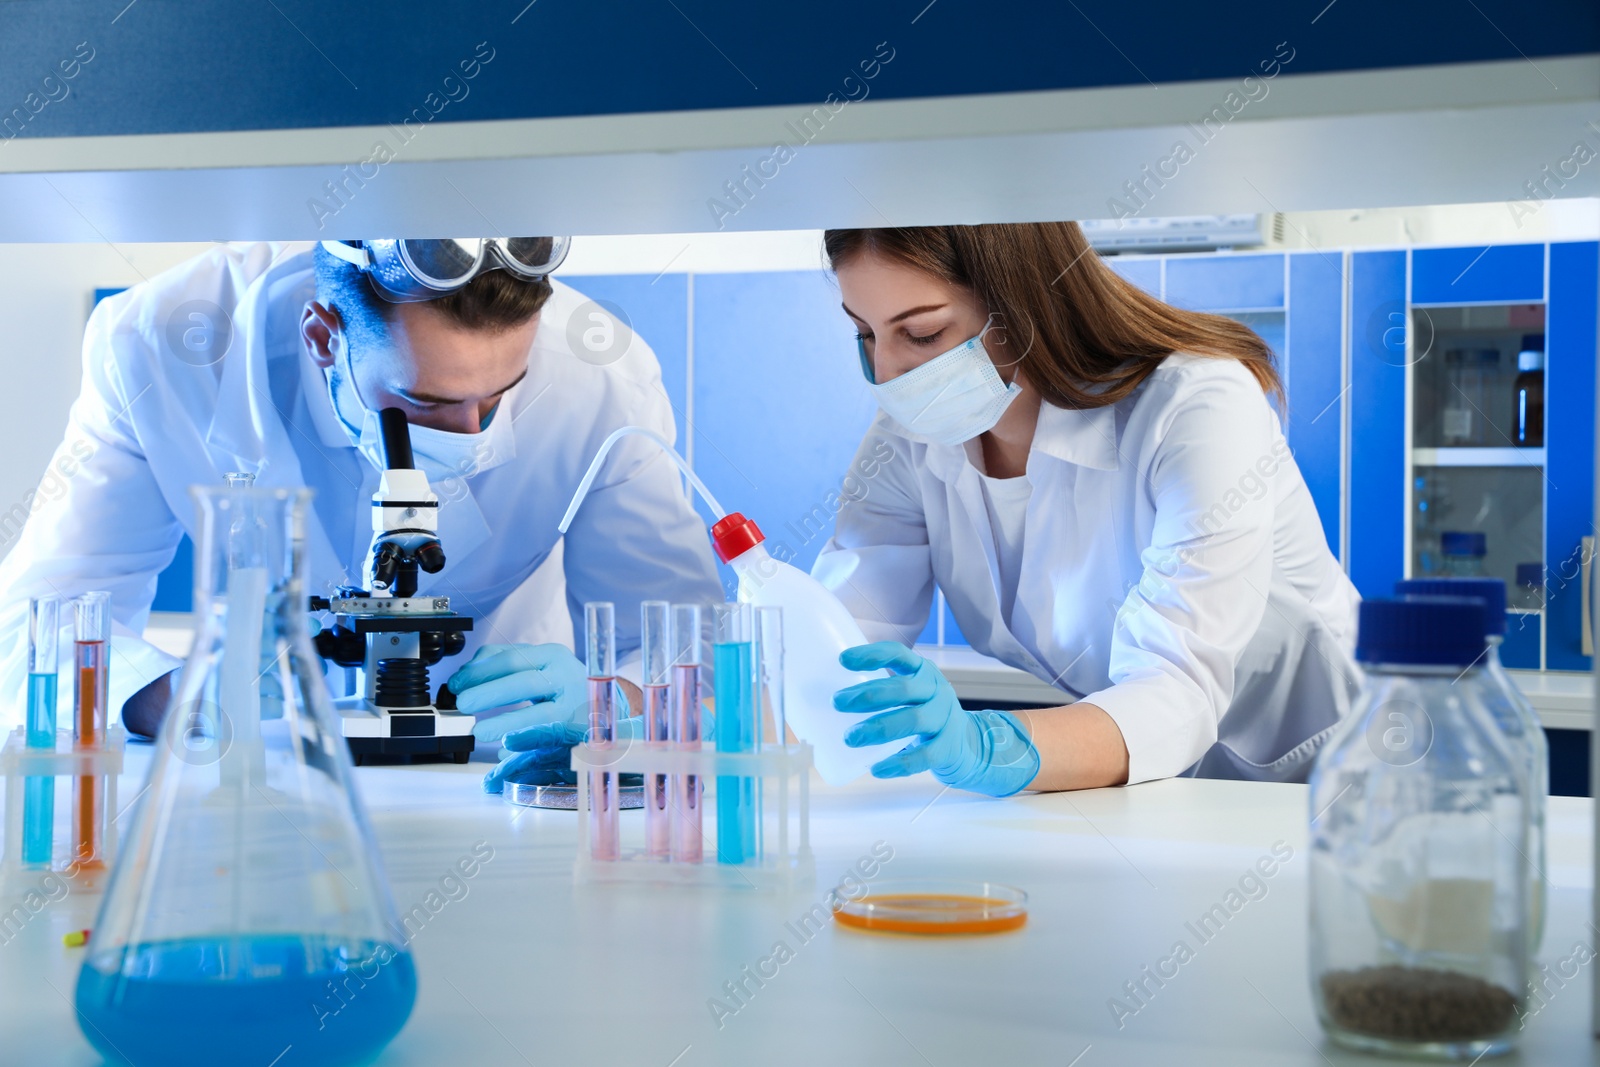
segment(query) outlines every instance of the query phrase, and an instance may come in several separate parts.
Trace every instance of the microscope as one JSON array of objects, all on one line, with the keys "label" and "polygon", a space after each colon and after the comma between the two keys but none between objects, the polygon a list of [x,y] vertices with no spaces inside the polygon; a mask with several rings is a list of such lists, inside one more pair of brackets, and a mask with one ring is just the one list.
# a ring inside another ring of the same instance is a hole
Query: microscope
[{"label": "microscope", "polygon": [[474,746],[473,717],[455,711],[454,695],[441,683],[436,698],[430,695],[429,668],[462,651],[473,619],[451,611],[448,596],[417,595],[419,571],[436,575],[445,565],[445,552],[437,535],[439,502],[423,472],[414,468],[407,418],[399,408],[387,408],[379,413],[385,465],[372,505],[371,590],[341,586],[334,597],[310,597],[310,611],[334,613],[333,625],[313,638],[319,656],[339,666],[362,669],[364,693],[334,700],[353,760],[358,766],[368,757],[450,756],[456,763],[466,763]]}]

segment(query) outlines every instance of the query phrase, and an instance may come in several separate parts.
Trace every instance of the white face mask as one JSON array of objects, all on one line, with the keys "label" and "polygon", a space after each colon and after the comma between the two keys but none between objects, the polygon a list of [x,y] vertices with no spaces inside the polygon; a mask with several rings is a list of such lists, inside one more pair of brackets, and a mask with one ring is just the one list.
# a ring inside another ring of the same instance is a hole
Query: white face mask
[{"label": "white face mask", "polygon": [[[436,488],[448,479],[470,477],[510,459],[509,444],[494,423],[495,409],[478,434],[453,433],[413,424],[409,427],[414,463]],[[330,395],[334,411],[352,444],[380,471],[386,467],[382,444],[381,425],[377,412],[367,407],[354,384],[346,351],[328,371]],[[502,420],[505,429],[509,431],[509,420]]]},{"label": "white face mask", "polygon": [[[868,382],[882,410],[908,430],[946,445],[958,445],[991,429],[1022,389],[1015,381],[1008,387],[1001,379],[982,342],[993,323],[992,315],[981,333],[953,349],[883,384]],[[869,367],[862,345],[864,370]]]}]

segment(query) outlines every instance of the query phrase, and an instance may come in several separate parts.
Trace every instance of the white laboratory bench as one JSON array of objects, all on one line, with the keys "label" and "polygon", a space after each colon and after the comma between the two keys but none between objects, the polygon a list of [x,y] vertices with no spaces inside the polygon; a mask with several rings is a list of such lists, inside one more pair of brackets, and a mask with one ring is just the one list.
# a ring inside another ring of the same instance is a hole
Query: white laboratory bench
[{"label": "white laboratory bench", "polygon": [[[1322,1038],[1313,1014],[1306,971],[1306,793],[1303,786],[1174,780],[1118,789],[995,800],[942,789],[926,776],[894,783],[867,780],[843,789],[815,786],[812,829],[819,876],[813,888],[784,897],[737,891],[574,886],[571,876],[576,827],[572,813],[514,808],[480,792],[478,765],[357,770],[400,910],[421,906],[479,841],[494,853],[454,901],[441,896],[411,943],[421,988],[411,1021],[378,1062],[385,1067],[607,1064],[684,1067],[707,1064],[1014,1065],[1361,1065],[1386,1061],[1337,1049]],[[803,941],[790,927],[878,841],[894,852],[878,877],[932,876],[990,880],[1020,886],[1031,896],[1029,923],[1014,933],[936,941],[827,928]],[[98,1062],[73,1022],[70,1000],[82,950],[63,948],[61,934],[92,923],[93,898],[71,896],[45,909],[0,947],[0,1063],[44,1067]],[[1591,881],[1591,801],[1550,799],[1550,919],[1541,961],[1551,965],[1593,941],[1587,926]],[[1551,991],[1512,1063],[1600,1064],[1589,1030],[1589,972]],[[1186,926],[1221,900],[1274,844],[1293,853],[1254,899],[1203,944]],[[1108,1003],[1182,939],[1195,954],[1120,1026]],[[718,1025],[707,1001],[730,1002],[724,987],[771,956],[781,940],[793,954]],[[215,1062],[266,1067],[278,1050],[228,1049]],[[149,750],[133,747],[129,772],[141,774]]]}]

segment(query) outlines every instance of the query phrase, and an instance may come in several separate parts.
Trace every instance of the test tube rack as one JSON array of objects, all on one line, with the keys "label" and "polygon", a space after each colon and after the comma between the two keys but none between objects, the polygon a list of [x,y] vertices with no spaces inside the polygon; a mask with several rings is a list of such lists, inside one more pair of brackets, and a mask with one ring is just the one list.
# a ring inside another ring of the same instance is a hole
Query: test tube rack
[{"label": "test tube rack", "polygon": [[[122,770],[126,733],[119,724],[107,727],[104,745],[91,748],[77,747],[70,730],[58,730],[56,748],[28,748],[23,726],[12,729],[0,751],[0,772],[5,778],[5,827],[4,850],[0,857],[0,883],[8,883],[29,873],[47,869],[42,865],[24,865],[22,861],[26,780],[45,777],[55,784],[53,851],[49,869],[68,876],[79,889],[97,889],[114,862],[118,839],[114,824],[118,813],[117,782]],[[84,777],[104,779],[104,788],[97,829],[103,861],[92,868],[79,868],[71,854],[71,782]]]},{"label": "test tube rack", "polygon": [[[708,743],[696,748],[623,741],[609,746],[577,745],[572,750],[572,770],[577,772],[579,836],[574,878],[576,883],[643,883],[783,892],[815,888],[815,862],[809,841],[809,783],[813,753],[810,745],[764,745],[752,752],[718,752]],[[702,817],[703,834],[702,863],[677,862],[647,853],[643,846],[643,812],[632,812],[623,822],[623,846],[616,860],[598,860],[591,857],[589,771],[621,774],[668,775],[696,775],[703,786]],[[754,779],[758,784],[762,814],[756,830],[761,844],[756,857],[739,864],[717,862],[715,798],[718,778]]]}]

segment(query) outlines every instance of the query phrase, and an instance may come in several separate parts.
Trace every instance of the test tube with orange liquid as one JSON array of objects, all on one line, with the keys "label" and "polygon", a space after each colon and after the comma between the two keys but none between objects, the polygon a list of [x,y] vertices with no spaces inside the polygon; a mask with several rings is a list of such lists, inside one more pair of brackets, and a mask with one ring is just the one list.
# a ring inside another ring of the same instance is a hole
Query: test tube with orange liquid
[{"label": "test tube with orange liquid", "polygon": [[[78,749],[101,748],[106,742],[108,706],[109,643],[111,631],[111,597],[109,592],[97,591],[83,594],[74,600],[75,641],[74,742]],[[100,830],[104,826],[105,780],[98,776],[80,776],[74,781],[72,823],[73,835],[70,861],[74,871],[91,871],[105,868],[104,843]]]}]

